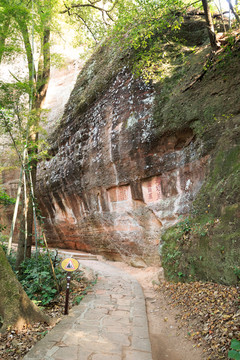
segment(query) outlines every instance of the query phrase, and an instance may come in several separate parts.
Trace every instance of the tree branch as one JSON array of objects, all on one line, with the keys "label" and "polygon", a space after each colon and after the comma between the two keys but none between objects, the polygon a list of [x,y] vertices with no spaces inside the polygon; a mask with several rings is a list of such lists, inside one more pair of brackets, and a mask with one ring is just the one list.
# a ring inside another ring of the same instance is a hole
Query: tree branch
[{"label": "tree branch", "polygon": [[[19,20],[21,19],[16,18],[16,20],[19,26],[23,39],[27,57],[28,63],[29,75],[29,79],[32,79],[32,74],[34,74],[34,80],[36,80],[35,71],[33,64],[33,56],[31,44],[30,40],[27,26],[25,21]],[[31,85],[34,86],[34,84]]]},{"label": "tree branch", "polygon": [[[100,11],[106,11],[106,10],[95,5],[91,4],[73,4],[69,7],[67,8],[69,9],[59,12],[63,14],[64,13],[69,12],[67,11],[75,8],[91,7]],[[67,5],[65,4],[64,4],[65,6]]]},{"label": "tree branch", "polygon": [[22,166],[23,164],[23,159],[21,154],[20,151],[19,151],[15,140],[10,127],[8,123],[8,121],[5,116],[3,112],[1,110],[1,115],[3,119],[3,121],[5,128],[9,135],[12,141],[12,143],[15,149],[21,164]]},{"label": "tree branch", "polygon": [[0,64],[1,62],[2,56],[4,52],[5,42],[5,41],[7,37],[10,24],[10,20],[9,18],[5,20],[3,24],[3,28],[2,33],[0,36]]},{"label": "tree branch", "polygon": [[229,5],[230,9],[234,15],[238,23],[240,23],[240,19],[238,15],[234,9],[233,4],[232,6],[231,0],[227,0],[227,1]]},{"label": "tree branch", "polygon": [[109,9],[108,10],[101,7],[95,5],[98,1],[91,2],[91,0],[89,4],[72,4],[71,6],[67,6],[65,2],[64,5],[66,8],[66,10],[62,10],[60,13],[62,14],[67,13],[70,15],[70,10],[78,8],[90,7],[102,12],[106,13],[108,17],[109,17],[111,21],[114,21],[110,14],[109,13],[113,10],[116,5],[118,1],[119,0],[116,0],[111,8]]},{"label": "tree branch", "polygon": [[93,32],[84,19],[77,13],[72,13],[72,15],[74,15],[78,17],[84,24],[88,30],[91,34],[95,42],[97,43],[97,40]]}]

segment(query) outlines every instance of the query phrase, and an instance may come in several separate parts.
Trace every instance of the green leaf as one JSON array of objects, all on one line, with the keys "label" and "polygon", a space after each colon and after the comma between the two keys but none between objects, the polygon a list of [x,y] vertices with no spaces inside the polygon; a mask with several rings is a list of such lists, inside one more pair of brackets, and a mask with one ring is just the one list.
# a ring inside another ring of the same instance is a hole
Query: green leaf
[{"label": "green leaf", "polygon": [[234,350],[240,350],[240,341],[239,341],[236,339],[232,339],[231,344],[231,348]]},{"label": "green leaf", "polygon": [[240,353],[234,350],[230,350],[228,353],[228,357],[229,359],[240,360]]}]

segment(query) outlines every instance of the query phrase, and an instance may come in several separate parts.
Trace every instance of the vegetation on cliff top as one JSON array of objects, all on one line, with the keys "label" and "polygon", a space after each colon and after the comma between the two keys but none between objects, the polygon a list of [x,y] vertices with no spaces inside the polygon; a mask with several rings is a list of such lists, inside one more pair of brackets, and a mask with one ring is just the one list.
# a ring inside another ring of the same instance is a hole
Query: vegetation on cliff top
[{"label": "vegetation on cliff top", "polygon": [[[173,49],[178,42],[177,34],[183,21],[183,13],[186,6],[180,1],[169,1],[167,8],[162,2],[156,1],[141,1],[137,0],[136,2],[128,1],[119,1],[116,6],[117,8],[117,20],[109,31],[107,36],[99,45],[80,73],[75,87],[69,101],[69,105],[71,108],[71,118],[66,116],[62,119],[61,126],[64,127],[73,118],[85,111],[88,107],[104,93],[120,70],[126,67],[126,71],[132,71],[136,77],[141,76],[145,81],[149,81],[153,79],[159,80],[166,64],[170,48]],[[183,49],[180,43],[178,49],[174,49],[175,53]],[[168,41],[171,45],[166,49]],[[200,26],[203,26],[204,20]]]}]

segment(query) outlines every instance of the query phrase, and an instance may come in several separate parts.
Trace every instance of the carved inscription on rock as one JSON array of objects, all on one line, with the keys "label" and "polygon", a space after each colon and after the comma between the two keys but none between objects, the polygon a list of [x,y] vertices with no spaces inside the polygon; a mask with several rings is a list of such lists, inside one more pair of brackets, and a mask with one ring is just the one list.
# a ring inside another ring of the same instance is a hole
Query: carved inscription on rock
[{"label": "carved inscription on rock", "polygon": [[131,193],[130,186],[121,186],[119,187],[115,187],[108,190],[108,191],[110,202],[119,202],[131,200]]},{"label": "carved inscription on rock", "polygon": [[160,200],[162,199],[161,176],[157,176],[143,182],[142,185],[143,194],[144,200],[146,203],[159,201]]},{"label": "carved inscription on rock", "polygon": [[110,204],[113,211],[119,210],[119,211],[128,209],[132,207],[132,199],[131,190],[129,185],[123,185],[125,186],[116,187],[109,189],[108,192]]}]

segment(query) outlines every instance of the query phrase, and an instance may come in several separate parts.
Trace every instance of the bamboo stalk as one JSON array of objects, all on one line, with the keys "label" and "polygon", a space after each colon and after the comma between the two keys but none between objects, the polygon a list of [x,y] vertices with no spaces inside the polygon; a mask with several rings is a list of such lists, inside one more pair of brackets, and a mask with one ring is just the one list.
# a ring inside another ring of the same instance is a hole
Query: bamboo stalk
[{"label": "bamboo stalk", "polygon": [[45,234],[43,229],[42,228],[42,233],[44,242],[47,250],[48,255],[52,270],[54,279],[57,287],[57,291],[59,292],[60,291],[58,283],[55,272],[52,260],[50,254],[46,238]]},{"label": "bamboo stalk", "polygon": [[27,207],[28,201],[27,192],[26,175],[26,169],[24,172],[24,224],[25,222],[24,231],[24,260],[26,260],[27,241],[27,237],[28,233],[27,228]]},{"label": "bamboo stalk", "polygon": [[36,209],[36,205],[34,199],[35,194],[34,193],[33,183],[31,171],[30,170],[29,176],[30,182],[30,186],[32,199],[33,209],[34,225],[35,242],[36,252],[37,252],[38,247],[37,243],[38,239],[37,228],[37,224]]},{"label": "bamboo stalk", "polygon": [[21,167],[20,176],[19,180],[17,196],[14,210],[13,219],[12,221],[10,233],[8,243],[7,255],[10,255],[12,244],[13,235],[16,223],[16,222],[18,211],[20,199],[22,186],[23,168],[24,167]]}]

